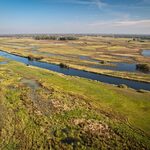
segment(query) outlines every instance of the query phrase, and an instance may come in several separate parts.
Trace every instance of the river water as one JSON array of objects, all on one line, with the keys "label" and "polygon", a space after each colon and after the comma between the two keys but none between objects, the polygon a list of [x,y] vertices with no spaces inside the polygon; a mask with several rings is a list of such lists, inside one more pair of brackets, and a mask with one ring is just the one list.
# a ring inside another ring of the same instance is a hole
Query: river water
[{"label": "river water", "polygon": [[43,62],[35,61],[36,60],[32,61],[28,60],[28,58],[23,58],[25,57],[18,56],[11,54],[8,53],[3,51],[0,51],[0,56],[11,59],[16,61],[21,62],[28,65],[35,66],[41,68],[48,69],[46,70],[51,70],[57,72],[62,73],[66,75],[76,76],[86,78],[93,80],[95,80],[106,83],[118,85],[121,84],[125,84],[130,87],[134,89],[139,89],[150,90],[150,84],[148,83],[141,82],[125,79],[114,77],[109,76],[105,75],[98,74],[84,71],[70,68],[68,69],[62,68],[58,65]]}]

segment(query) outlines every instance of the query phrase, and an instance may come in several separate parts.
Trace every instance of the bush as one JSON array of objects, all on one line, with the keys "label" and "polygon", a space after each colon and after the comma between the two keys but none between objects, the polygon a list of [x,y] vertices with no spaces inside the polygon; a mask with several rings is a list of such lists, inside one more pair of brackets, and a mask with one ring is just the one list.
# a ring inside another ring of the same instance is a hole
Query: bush
[{"label": "bush", "polygon": [[30,55],[26,58],[29,58],[27,59],[31,61],[38,60],[36,61],[43,59],[45,57],[40,56],[42,57],[36,57],[32,55]]},{"label": "bush", "polygon": [[147,64],[137,64],[136,67],[137,70],[148,72],[150,71],[150,66]]},{"label": "bush", "polygon": [[35,60],[39,61],[40,60],[44,58],[45,57],[39,56],[41,57],[36,57]]},{"label": "bush", "polygon": [[37,40],[57,40],[57,37],[56,36],[42,35],[37,35],[39,36],[35,36],[34,39]]},{"label": "bush", "polygon": [[70,36],[66,37],[68,36],[62,36],[64,37],[59,37],[59,40],[77,40],[78,38],[74,36]]},{"label": "bush", "polygon": [[108,63],[107,62],[103,60],[102,60],[98,63],[104,64]]},{"label": "bush", "polygon": [[69,66],[63,63],[61,63],[58,65],[62,68],[66,68],[69,69]]},{"label": "bush", "polygon": [[33,61],[35,59],[34,56],[30,55],[26,58],[28,58],[28,60]]}]

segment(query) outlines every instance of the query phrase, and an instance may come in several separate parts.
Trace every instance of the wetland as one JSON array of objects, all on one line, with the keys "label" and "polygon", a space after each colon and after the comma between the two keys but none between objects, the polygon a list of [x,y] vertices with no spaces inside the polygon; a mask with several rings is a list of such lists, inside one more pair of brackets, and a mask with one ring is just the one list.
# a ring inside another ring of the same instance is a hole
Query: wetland
[{"label": "wetland", "polygon": [[150,44],[149,40],[144,40],[144,42],[136,41],[131,38],[119,38],[96,36],[85,36],[80,36],[76,39],[67,40],[63,38],[60,40],[49,40],[37,39],[30,37],[0,37],[0,129],[0,149],[4,150],[29,149],[38,149],[45,150],[54,149],[58,150],[103,149],[110,149],[114,150],[119,149],[141,149],[146,150],[150,149],[150,116],[150,73],[142,70],[137,70],[137,64],[139,68],[144,68],[149,66],[150,62],[149,56],[142,53],[146,50],[150,49]]}]

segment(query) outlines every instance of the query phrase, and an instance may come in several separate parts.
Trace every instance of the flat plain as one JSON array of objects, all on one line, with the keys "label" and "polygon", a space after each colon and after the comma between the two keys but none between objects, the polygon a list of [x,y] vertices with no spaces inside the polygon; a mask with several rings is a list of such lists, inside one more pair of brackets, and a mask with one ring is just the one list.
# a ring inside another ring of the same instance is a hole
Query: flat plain
[{"label": "flat plain", "polygon": [[59,41],[57,40],[36,40],[33,38],[13,38],[15,37],[7,38],[0,38],[0,49],[8,52],[27,57],[31,56],[42,59],[40,60],[45,62],[58,64],[63,63],[68,65],[69,67],[92,72],[104,74],[112,76],[120,77],[137,80],[149,82],[150,81],[149,74],[145,73],[141,73],[140,71],[136,71],[136,64],[141,63],[150,65],[150,61],[149,57],[144,57],[141,51],[150,49],[150,44],[149,40],[139,41],[141,40],[136,40],[132,38],[119,38],[107,37],[83,36],[76,40]]},{"label": "flat plain", "polygon": [[[84,78],[69,76],[44,69],[26,65],[0,56],[0,145],[0,149],[63,149],[92,149],[127,149],[149,149],[150,147],[150,98],[150,92],[143,90],[136,90],[129,87],[106,84],[101,82],[90,80]],[[76,40],[67,41],[45,40],[36,40],[32,38],[18,38],[14,37],[0,38],[0,50],[26,57],[32,57],[36,59],[40,59],[39,61],[57,64],[63,63],[72,68],[113,76],[147,82],[150,83],[150,76],[149,72],[142,72],[134,69],[124,70],[117,70],[116,64],[120,63],[129,64],[146,64],[150,65],[150,58],[142,55],[142,50],[146,50],[150,49],[150,43],[148,40],[140,41],[127,38],[97,37],[84,36]]]}]

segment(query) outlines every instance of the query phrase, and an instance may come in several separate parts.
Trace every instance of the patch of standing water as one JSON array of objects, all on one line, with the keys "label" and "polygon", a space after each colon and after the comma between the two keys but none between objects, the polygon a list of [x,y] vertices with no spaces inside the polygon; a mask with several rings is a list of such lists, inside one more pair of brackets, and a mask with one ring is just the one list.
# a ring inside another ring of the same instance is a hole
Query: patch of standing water
[{"label": "patch of standing water", "polygon": [[146,57],[150,57],[150,50],[143,50],[142,53],[142,55]]},{"label": "patch of standing water", "polygon": [[7,64],[9,62],[7,61],[2,61],[1,63],[0,61],[0,65],[3,64]]},{"label": "patch of standing water", "polygon": [[37,81],[30,79],[22,79],[21,82],[22,83],[25,85],[26,85],[32,89],[36,90],[37,89],[40,87],[39,83]]},{"label": "patch of standing water", "polygon": [[93,59],[89,56],[81,56],[80,54],[79,58],[82,60],[85,60],[93,62],[100,62],[100,60]]},{"label": "patch of standing water", "polygon": [[120,62],[116,63],[112,63],[113,65],[114,66],[110,66],[106,65],[108,66],[104,65],[96,65],[90,66],[94,68],[106,69],[120,71],[124,71],[135,72],[139,72],[136,68],[136,64],[122,63],[118,63]]},{"label": "patch of standing water", "polygon": [[51,70],[57,72],[62,73],[66,75],[76,76],[86,78],[93,80],[95,80],[106,83],[119,85],[120,84],[124,84],[132,88],[139,90],[139,89],[150,90],[150,85],[149,83],[141,82],[125,79],[115,77],[99,74],[94,73],[90,72],[82,71],[84,70],[79,70],[71,68],[68,69],[62,68],[58,65],[46,63],[45,62],[33,61],[29,61],[28,58],[20,57],[22,56],[17,56],[13,54],[10,54],[6,52],[2,51],[0,51],[0,56],[14,60],[26,64],[33,66],[40,67],[38,68],[43,68],[49,70]]},{"label": "patch of standing water", "polygon": [[[140,72],[140,71],[136,69],[136,64],[135,63],[129,64],[131,63],[116,62],[112,63],[103,65],[95,64],[96,65],[92,65],[89,67],[95,68],[106,69],[119,71],[123,71],[136,72]],[[100,60],[92,59],[91,57],[87,56],[80,56],[80,59],[86,60],[94,62],[96,62],[100,63]],[[126,55],[125,57],[127,57]]]}]

